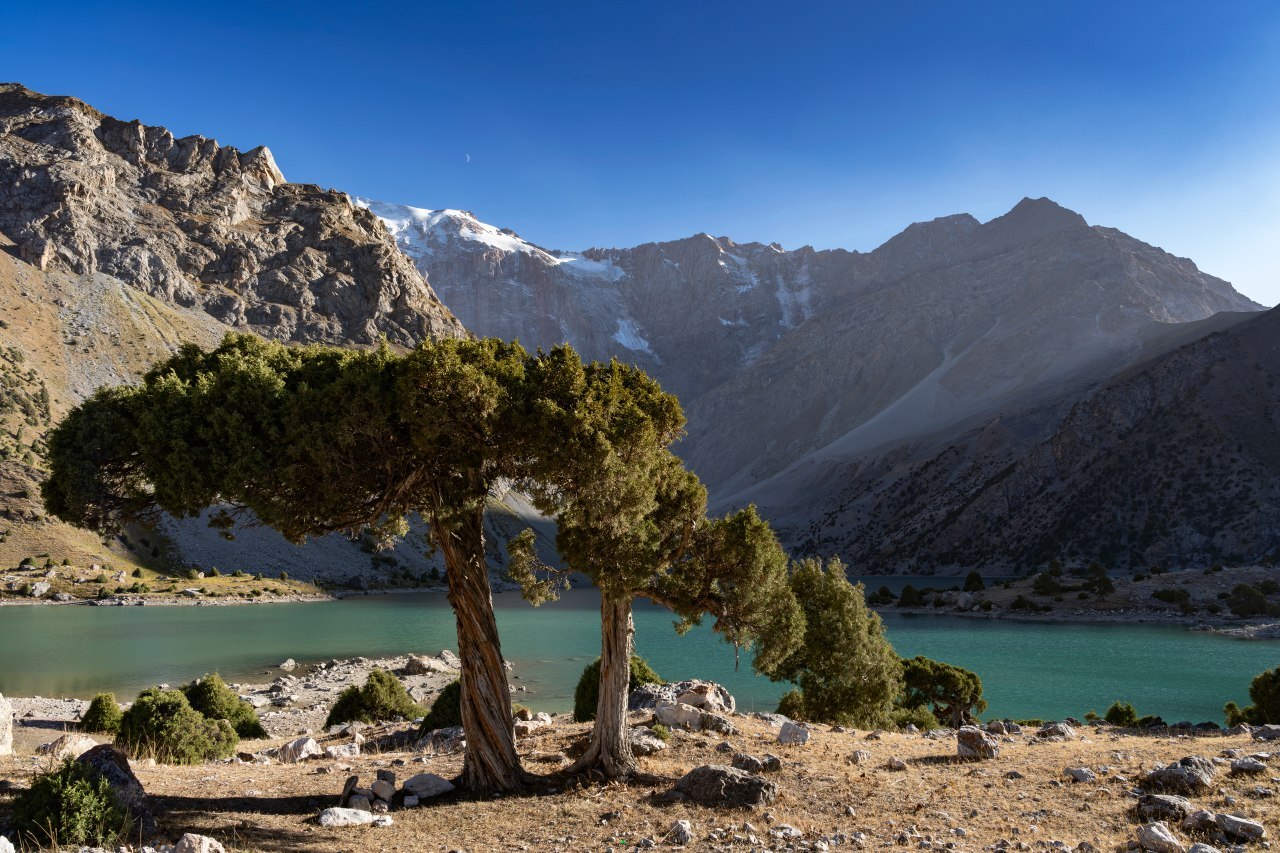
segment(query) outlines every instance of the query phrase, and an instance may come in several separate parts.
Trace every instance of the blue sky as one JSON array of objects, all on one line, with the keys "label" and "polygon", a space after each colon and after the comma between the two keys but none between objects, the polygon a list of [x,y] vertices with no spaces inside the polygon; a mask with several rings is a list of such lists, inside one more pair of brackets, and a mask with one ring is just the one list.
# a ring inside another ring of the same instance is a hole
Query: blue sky
[{"label": "blue sky", "polygon": [[458,2],[420,3],[23,4],[8,10],[0,39],[0,76],[49,93],[76,95],[107,112],[244,147],[267,144],[288,178],[423,207],[459,207],[548,247],[623,246],[706,231],[743,240],[870,250],[910,222],[967,210],[985,221],[1026,197],[1048,195],[1098,224],[1111,225],[1196,262],[1266,305],[1280,303],[1280,4],[1273,2],[876,3]]}]

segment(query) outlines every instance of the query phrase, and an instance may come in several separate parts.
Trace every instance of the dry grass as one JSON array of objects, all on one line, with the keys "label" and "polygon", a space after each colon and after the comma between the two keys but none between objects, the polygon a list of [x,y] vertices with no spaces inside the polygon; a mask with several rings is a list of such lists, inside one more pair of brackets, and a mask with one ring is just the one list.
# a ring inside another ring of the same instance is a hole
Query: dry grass
[{"label": "dry grass", "polygon": [[[451,795],[419,808],[395,811],[393,828],[323,829],[313,820],[321,809],[335,804],[347,771],[331,760],[300,766],[223,765],[139,768],[138,775],[159,804],[162,829],[172,837],[189,830],[217,836],[231,849],[284,851],[577,850],[626,849],[645,837],[661,842],[675,819],[691,820],[700,849],[749,849],[741,825],[748,820],[766,844],[768,828],[789,823],[809,842],[839,833],[866,832],[868,847],[903,847],[897,839],[905,831],[910,849],[929,838],[935,846],[977,851],[998,841],[1092,843],[1101,850],[1121,850],[1137,828],[1125,778],[1134,780],[1156,763],[1191,755],[1215,756],[1227,747],[1256,750],[1247,737],[1150,737],[1091,731],[1069,743],[1032,743],[1024,736],[1003,744],[999,760],[963,764],[953,759],[954,740],[894,734],[869,742],[864,733],[816,731],[807,746],[781,747],[766,724],[739,718],[742,733],[729,739],[735,747],[757,755],[771,752],[783,758],[778,801],[763,811],[724,811],[688,805],[656,805],[651,796],[666,786],[602,784],[544,776],[524,795],[477,801]],[[1267,776],[1237,779],[1221,773],[1217,793],[1194,800],[1196,806],[1248,815],[1273,828],[1280,815],[1276,800],[1252,797],[1253,787],[1272,784]],[[726,763],[730,755],[714,750],[721,737],[677,733],[669,750],[641,761],[643,771],[672,779],[702,763]],[[519,742],[527,770],[552,775],[588,727],[564,724]],[[394,767],[401,779],[423,771],[450,776],[460,771],[460,756],[421,758],[411,753],[386,753],[342,762],[367,785],[376,770],[402,758],[409,764]],[[30,761],[0,760],[0,777],[25,785]],[[1063,778],[1064,767],[1083,765],[1101,772],[1097,783],[1073,784]],[[867,765],[853,766],[846,759],[860,748],[874,756]],[[904,759],[909,769],[895,772],[884,767],[891,756]],[[705,840],[717,828],[730,830],[722,842]],[[1025,778],[1005,779],[1008,770],[1017,770]]]}]

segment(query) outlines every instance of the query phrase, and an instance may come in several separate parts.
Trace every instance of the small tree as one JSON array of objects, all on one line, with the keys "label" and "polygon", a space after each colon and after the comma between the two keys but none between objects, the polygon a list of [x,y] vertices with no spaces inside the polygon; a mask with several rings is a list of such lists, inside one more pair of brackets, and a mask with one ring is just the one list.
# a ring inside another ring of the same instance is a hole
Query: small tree
[{"label": "small tree", "polygon": [[884,724],[902,687],[902,667],[885,635],[880,617],[866,608],[863,586],[850,584],[844,564],[836,557],[826,562],[810,557],[794,565],[789,584],[804,613],[803,644],[765,672],[773,679],[795,682],[799,689],[785,696],[778,711],[799,719],[865,727]]},{"label": "small tree", "polygon": [[983,712],[988,705],[982,696],[982,685],[980,677],[971,671],[922,656],[903,661],[903,676],[905,687],[900,703],[905,708],[930,706],[934,716],[941,720],[949,720],[952,727],[958,727],[974,720],[974,714]]},{"label": "small tree", "polygon": [[86,732],[114,735],[118,732],[123,715],[119,705],[116,701],[114,694],[108,693],[100,693],[94,696],[79,725],[80,730]]},{"label": "small tree", "polygon": [[194,764],[210,760],[229,757],[234,751],[240,738],[227,720],[209,720],[192,708],[181,691],[150,688],[141,693],[123,716],[115,743],[134,757],[152,757],[159,763]]},{"label": "small tree", "polygon": [[1249,685],[1249,695],[1253,703],[1242,709],[1233,702],[1227,703],[1224,709],[1228,727],[1247,722],[1252,725],[1262,725],[1280,721],[1280,666],[1272,670],[1265,671],[1254,677]]},{"label": "small tree", "polygon": [[1118,700],[1109,706],[1104,716],[1106,722],[1117,727],[1130,728],[1137,726],[1139,718],[1136,710],[1132,704]]},{"label": "small tree", "polygon": [[420,728],[420,735],[424,735],[436,729],[456,727],[462,725],[462,721],[460,704],[461,698],[461,684],[459,680],[454,680],[445,686],[438,695],[424,718]]},{"label": "small tree", "polygon": [[926,606],[926,600],[923,591],[917,590],[913,585],[907,584],[897,598],[899,607],[922,607]]},{"label": "small tree", "polygon": [[113,846],[128,835],[132,822],[130,815],[119,803],[108,779],[94,774],[89,766],[73,759],[68,759],[51,771],[37,775],[29,788],[21,793],[13,803],[12,821],[21,849],[27,849],[28,845],[64,849],[63,845]]},{"label": "small tree", "polygon": [[411,699],[403,685],[393,674],[380,669],[373,669],[362,687],[349,686],[340,693],[325,722],[325,727],[357,721],[371,723],[387,721],[397,718],[414,719],[421,713],[421,708]]},{"label": "small tree", "polygon": [[[575,688],[574,715],[575,722],[589,722],[595,719],[599,697],[600,671],[601,659],[597,659],[585,667]],[[652,669],[644,658],[633,653],[630,657],[630,668],[628,690],[634,690],[642,684],[662,684],[666,682]]]},{"label": "small tree", "polygon": [[228,721],[241,738],[265,738],[267,734],[263,727],[253,706],[238,697],[226,684],[217,672],[186,685],[181,688],[191,707],[209,719],[223,719]]},{"label": "small tree", "polygon": [[985,582],[981,574],[975,570],[969,572],[965,579],[963,587],[963,591],[968,592],[978,592],[986,590]]},{"label": "small tree", "polygon": [[1251,617],[1265,614],[1268,610],[1268,605],[1265,595],[1259,590],[1247,584],[1239,584],[1234,587],[1226,600],[1226,604],[1233,614],[1240,617]]}]

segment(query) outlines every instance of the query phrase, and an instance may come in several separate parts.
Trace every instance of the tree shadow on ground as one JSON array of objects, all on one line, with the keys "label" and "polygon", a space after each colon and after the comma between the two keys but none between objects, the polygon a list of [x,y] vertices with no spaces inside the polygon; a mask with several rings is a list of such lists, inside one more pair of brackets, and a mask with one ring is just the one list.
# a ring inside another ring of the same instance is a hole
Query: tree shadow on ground
[{"label": "tree shadow on ground", "polygon": [[[308,850],[315,846],[312,831],[316,824],[315,819],[322,809],[337,805],[337,796],[296,796],[292,797],[238,796],[216,797],[151,796],[150,803],[160,827],[159,835],[175,840],[187,831],[214,836],[230,847],[288,852]],[[303,817],[307,819],[286,827],[261,826],[254,821],[258,815],[278,817]]]}]

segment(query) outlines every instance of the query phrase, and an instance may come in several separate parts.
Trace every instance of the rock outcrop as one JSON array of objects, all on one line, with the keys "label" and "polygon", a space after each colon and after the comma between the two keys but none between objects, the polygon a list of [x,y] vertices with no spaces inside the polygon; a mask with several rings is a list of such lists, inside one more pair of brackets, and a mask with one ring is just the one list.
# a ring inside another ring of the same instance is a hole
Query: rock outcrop
[{"label": "rock outcrop", "polygon": [[198,135],[175,139],[167,129],[114,119],[73,98],[45,96],[15,84],[0,85],[0,230],[16,244],[20,257],[41,270],[59,270],[80,275],[105,274],[174,304],[200,308],[227,325],[286,340],[374,344],[381,336],[406,347],[424,339],[463,335],[462,327],[391,240],[381,222],[342,192],[287,182],[266,147],[243,152]]}]

